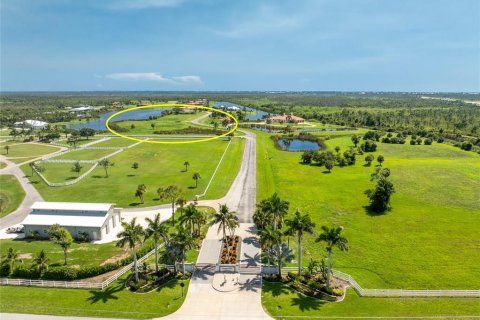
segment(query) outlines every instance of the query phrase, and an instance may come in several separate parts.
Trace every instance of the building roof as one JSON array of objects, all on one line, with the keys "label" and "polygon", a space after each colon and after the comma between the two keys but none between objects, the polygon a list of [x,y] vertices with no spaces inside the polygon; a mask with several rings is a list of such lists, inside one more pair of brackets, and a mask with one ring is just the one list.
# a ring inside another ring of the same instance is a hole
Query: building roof
[{"label": "building roof", "polygon": [[53,210],[76,211],[108,211],[114,204],[108,203],[89,203],[67,202],[35,202],[31,207],[32,210]]},{"label": "building roof", "polygon": [[106,216],[86,216],[64,215],[33,214],[29,214],[22,223],[24,225],[35,225],[50,226],[54,224],[58,224],[62,226],[81,227],[102,227],[106,220]]}]

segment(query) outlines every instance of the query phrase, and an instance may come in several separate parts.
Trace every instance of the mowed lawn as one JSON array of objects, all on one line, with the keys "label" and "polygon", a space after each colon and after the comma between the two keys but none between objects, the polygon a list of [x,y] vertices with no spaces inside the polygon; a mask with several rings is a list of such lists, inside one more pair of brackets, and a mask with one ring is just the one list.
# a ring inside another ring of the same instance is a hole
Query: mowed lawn
[{"label": "mowed lawn", "polygon": [[[129,135],[136,134],[152,134],[156,131],[162,131],[177,130],[186,128],[191,127],[200,127],[190,122],[191,121],[204,115],[207,112],[199,112],[201,113],[183,114],[173,114],[160,117],[154,120],[137,120],[133,121],[129,120],[116,122],[117,125],[127,130]],[[152,123],[154,126],[152,129]],[[131,128],[133,124],[134,128]]]},{"label": "mowed lawn", "polygon": [[[45,169],[42,174],[48,181],[53,183],[60,182],[64,182],[78,178],[79,175],[81,175],[88,170],[93,166],[93,164],[85,163],[81,163],[82,168],[80,173],[72,172],[73,163],[52,163],[48,162],[46,163],[42,163],[42,167]],[[35,173],[35,178],[38,178]],[[31,173],[30,169],[29,176]],[[44,183],[43,181],[39,183]]]},{"label": "mowed lawn", "polygon": [[[159,187],[166,187],[170,185],[176,185],[182,188],[187,199],[191,199],[197,194],[203,193],[228,143],[229,142],[222,139],[212,141],[181,145],[163,145],[147,143],[143,143],[122,152],[109,159],[115,165],[108,170],[109,178],[105,177],[104,169],[99,166],[89,175],[78,183],[63,187],[49,187],[35,175],[31,179],[46,201],[113,202],[119,207],[150,206],[166,202],[159,200],[156,192]],[[242,157],[244,140],[234,138],[214,180],[210,186],[208,197],[217,198],[226,194],[238,171]],[[145,184],[147,188],[144,198],[145,204],[141,206],[139,197],[135,197],[135,192],[139,184]],[[76,175],[69,172],[70,165],[62,169],[62,178]],[[201,173],[197,189],[192,177],[195,172]],[[26,165],[21,167],[27,175],[31,174],[30,168]],[[186,172],[183,165],[186,160],[191,164]],[[138,163],[139,169],[131,168],[134,162]],[[45,173],[53,170],[46,169]],[[93,150],[83,150],[88,152]]]},{"label": "mowed lawn", "polygon": [[21,203],[25,197],[25,193],[22,187],[17,179],[14,175],[0,175],[0,197],[6,202],[3,204],[4,208],[0,213],[0,217],[3,217],[16,210]]},{"label": "mowed lawn", "polygon": [[341,302],[327,302],[306,296],[280,283],[272,283],[264,281],[262,289],[262,302],[267,312],[275,318],[282,319],[283,316],[288,316],[288,319],[305,319],[319,317],[329,317],[333,319],[344,317],[354,318],[359,317],[375,317],[379,319],[390,317],[433,317],[453,319],[457,316],[480,315],[480,304],[477,298],[370,298],[358,296],[352,288],[347,289],[346,298]]},{"label": "mowed lawn", "polygon": [[180,285],[180,280],[172,280],[150,293],[146,294],[136,294],[125,289],[125,281],[128,276],[124,276],[102,291],[98,290],[47,288],[32,287],[0,286],[0,307],[3,313],[25,313],[96,317],[123,318],[131,318],[142,319],[160,317],[174,312],[183,304],[188,288],[189,280],[185,280],[184,296],[182,298],[182,289]]},{"label": "mowed lawn", "polygon": [[[74,242],[68,250],[68,265],[81,267],[88,266],[98,266],[115,256],[120,257],[124,257],[130,253],[127,249],[116,247],[114,242],[102,244],[84,243],[80,243]],[[36,254],[44,250],[50,260],[49,265],[63,265],[64,259],[63,249],[58,245],[48,240],[20,240],[2,239],[0,242],[0,253],[2,257],[5,256],[9,248],[17,249],[23,262],[17,262],[17,265],[22,264],[31,265]]]},{"label": "mowed lawn", "polygon": [[[382,154],[386,159],[383,166],[391,169],[391,179],[396,189],[391,202],[392,210],[383,215],[375,216],[369,215],[366,209],[369,201],[363,192],[375,185],[369,180],[376,163],[370,167],[364,166],[364,156],[357,156],[357,162],[354,166],[333,168],[332,173],[324,173],[324,168],[299,164],[301,153],[276,150],[268,134],[257,132],[258,201],[277,191],[283,199],[290,201],[290,213],[296,208],[311,215],[319,230],[322,225],[340,225],[345,227],[345,234],[350,244],[350,252],[335,251],[333,255],[333,267],[350,274],[365,288],[442,289],[478,289],[480,285],[480,227],[478,215],[480,211],[480,163],[478,154],[463,151],[448,145],[438,144],[427,146],[394,145],[379,143],[375,155]],[[314,242],[315,237],[307,235],[304,242],[304,259],[305,265],[312,258],[319,259],[326,254],[322,244]],[[349,137],[338,137],[326,141],[330,150],[339,145],[343,151],[352,144]]]},{"label": "mowed lawn", "polygon": [[23,157],[21,158],[37,157],[54,152],[59,150],[59,147],[44,144],[32,143],[9,143],[8,156],[6,151],[3,145],[1,149],[1,154],[7,157],[7,159],[12,158]]}]

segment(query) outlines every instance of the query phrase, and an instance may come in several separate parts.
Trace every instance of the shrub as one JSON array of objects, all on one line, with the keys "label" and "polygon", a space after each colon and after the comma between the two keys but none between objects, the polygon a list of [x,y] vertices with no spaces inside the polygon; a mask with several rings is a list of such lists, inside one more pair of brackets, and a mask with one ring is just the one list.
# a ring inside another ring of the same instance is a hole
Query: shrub
[{"label": "shrub", "polygon": [[416,145],[416,140],[412,138],[410,141],[410,145]]},{"label": "shrub", "polygon": [[78,235],[76,239],[79,242],[89,242],[90,240],[90,236],[88,232],[80,231],[79,230]]},{"label": "shrub", "polygon": [[468,151],[472,150],[473,145],[471,145],[473,144],[467,141],[464,141],[461,145],[461,149]]},{"label": "shrub", "polygon": [[47,270],[44,271],[43,277],[44,279],[57,280],[61,280],[68,281],[72,280],[77,279],[77,270],[66,266],[61,266],[63,267],[52,267]]},{"label": "shrub", "polygon": [[0,266],[0,277],[8,277],[10,275],[11,271],[10,265],[7,263],[2,263]]},{"label": "shrub", "polygon": [[426,138],[424,141],[424,145],[431,145],[433,141],[431,138]]},{"label": "shrub", "polygon": [[36,279],[40,277],[40,273],[36,269],[29,267],[21,265],[21,266],[16,267],[13,271],[11,275],[15,278],[19,278]]},{"label": "shrub", "polygon": [[375,152],[377,148],[377,146],[375,142],[371,140],[368,140],[361,144],[360,148],[365,152]]},{"label": "shrub", "polygon": [[334,294],[332,295],[338,296],[342,296],[344,292],[343,291],[342,289],[338,288],[334,289],[333,289],[332,293]]},{"label": "shrub", "polygon": [[438,137],[437,142],[438,143],[443,143],[444,142],[444,138],[442,137]]}]

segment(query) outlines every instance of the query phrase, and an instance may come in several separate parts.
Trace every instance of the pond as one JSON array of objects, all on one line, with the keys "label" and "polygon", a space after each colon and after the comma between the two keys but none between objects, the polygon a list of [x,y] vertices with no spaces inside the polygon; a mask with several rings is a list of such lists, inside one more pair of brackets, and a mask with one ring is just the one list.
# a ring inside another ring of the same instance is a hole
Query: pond
[{"label": "pond", "polygon": [[[113,119],[114,121],[127,120],[140,120],[147,119],[151,116],[160,116],[163,112],[167,110],[171,110],[171,108],[159,108],[155,109],[142,109],[134,110],[121,114],[117,116]],[[78,130],[82,128],[90,128],[96,130],[107,130],[105,124],[107,119],[112,115],[119,111],[114,111],[102,114],[99,118],[72,124],[67,124],[65,128],[71,129]]]},{"label": "pond", "polygon": [[229,102],[223,101],[219,101],[214,104],[213,107],[219,109],[227,109],[232,107],[236,107],[240,108],[240,110],[244,111],[248,111],[250,112],[245,115],[245,120],[250,121],[259,121],[264,119],[268,117],[269,113],[249,107],[243,106],[238,104],[234,104]]},{"label": "pond", "polygon": [[278,142],[279,147],[283,150],[290,151],[295,151],[316,150],[320,149],[320,145],[315,141],[306,140],[298,139],[279,139]]}]

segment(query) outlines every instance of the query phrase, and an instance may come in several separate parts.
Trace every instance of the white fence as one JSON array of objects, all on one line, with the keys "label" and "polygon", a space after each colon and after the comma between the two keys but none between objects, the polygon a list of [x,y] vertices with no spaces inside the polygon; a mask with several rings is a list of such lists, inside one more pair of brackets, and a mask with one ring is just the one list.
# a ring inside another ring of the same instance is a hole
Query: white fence
[{"label": "white fence", "polygon": [[[359,295],[365,297],[469,297],[480,298],[480,290],[428,290],[430,289],[420,290],[394,289],[365,289],[360,286],[353,277],[340,271],[332,270],[333,276],[344,281],[348,282],[351,287],[354,288]],[[299,269],[296,267],[283,267],[282,272],[295,272]],[[274,274],[278,273],[277,267],[270,266],[269,272],[264,272],[262,267],[262,273],[272,273]]]},{"label": "white fence", "polygon": [[[116,280],[127,272],[132,268],[134,263],[133,262],[123,267],[113,275],[104,281],[100,283],[82,282],[41,280],[19,279],[0,278],[0,285],[7,285],[30,286],[51,287],[70,288],[93,289],[100,289],[102,290],[107,287]],[[146,254],[142,257],[137,260],[137,265],[141,263],[147,259],[154,254],[155,250],[153,249]],[[164,245],[163,244],[158,247],[160,248]]]}]

